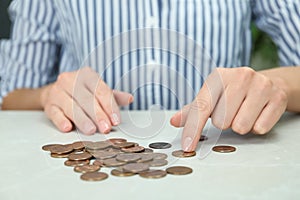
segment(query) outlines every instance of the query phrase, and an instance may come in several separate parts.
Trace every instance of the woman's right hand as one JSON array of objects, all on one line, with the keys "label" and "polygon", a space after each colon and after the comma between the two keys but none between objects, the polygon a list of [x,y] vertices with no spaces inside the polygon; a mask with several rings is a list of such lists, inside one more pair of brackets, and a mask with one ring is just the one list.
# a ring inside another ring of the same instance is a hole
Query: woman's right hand
[{"label": "woman's right hand", "polygon": [[100,78],[98,74],[89,67],[85,67],[81,69],[73,72],[66,72],[59,75],[56,82],[43,88],[41,94],[41,103],[47,116],[61,132],[70,132],[73,128],[73,124],[82,132],[89,135],[94,133],[98,130],[102,133],[109,133],[112,127],[121,123],[119,106],[125,106],[133,102],[133,97],[131,94],[124,92],[111,90],[107,84]]}]

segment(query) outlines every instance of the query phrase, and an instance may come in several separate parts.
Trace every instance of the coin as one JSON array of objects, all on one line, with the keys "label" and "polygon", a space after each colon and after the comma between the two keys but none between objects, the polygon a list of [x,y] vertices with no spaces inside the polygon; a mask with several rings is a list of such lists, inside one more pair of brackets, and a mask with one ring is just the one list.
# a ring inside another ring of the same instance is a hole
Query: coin
[{"label": "coin", "polygon": [[69,153],[73,151],[73,147],[72,149],[71,145],[58,145],[51,147],[50,151],[52,152],[50,153],[59,154],[64,154]]},{"label": "coin", "polygon": [[172,145],[170,143],[164,142],[157,142],[149,144],[149,147],[155,149],[164,149],[171,148]]},{"label": "coin", "polygon": [[111,172],[112,175],[120,177],[126,177],[135,175],[135,173],[129,172],[123,172],[125,171],[121,168],[116,168],[118,169],[113,169]]},{"label": "coin", "polygon": [[147,148],[145,148],[144,153],[150,153],[154,152],[153,149]]},{"label": "coin", "polygon": [[202,136],[200,137],[199,141],[203,141],[208,140],[208,137],[204,135],[200,135]]},{"label": "coin", "polygon": [[117,167],[122,166],[126,164],[126,162],[116,160],[116,158],[109,158],[111,159],[107,159],[103,161],[103,164],[107,167]]},{"label": "coin", "polygon": [[84,160],[76,161],[70,160],[66,160],[64,163],[65,166],[69,166],[73,167],[77,166],[88,165],[90,162],[90,160]]},{"label": "coin", "polygon": [[97,159],[103,160],[105,159],[112,158],[117,156],[117,153],[113,152],[105,151],[100,151],[92,153],[91,153],[93,156],[94,157]]},{"label": "coin", "polygon": [[68,158],[69,154],[68,153],[66,154],[61,154],[51,153],[51,155],[50,153],[51,157],[56,158]]},{"label": "coin", "polygon": [[132,146],[134,147],[125,148],[121,148],[122,151],[128,153],[137,153],[142,152],[146,149],[144,147],[140,146]]},{"label": "coin", "polygon": [[119,161],[126,162],[134,162],[141,159],[142,157],[141,155],[132,153],[123,153],[125,154],[121,154],[117,155],[116,159]]},{"label": "coin", "polygon": [[42,146],[42,149],[45,151],[51,151],[52,148],[60,145],[61,144],[49,144]]},{"label": "coin", "polygon": [[87,149],[94,150],[98,150],[105,149],[111,146],[111,143],[110,143],[106,141],[99,141],[97,142],[87,143],[86,146]]},{"label": "coin", "polygon": [[75,142],[73,142],[72,145],[73,149],[76,150],[81,150],[85,148],[85,144],[83,142],[79,141]]},{"label": "coin", "polygon": [[133,142],[124,142],[122,143],[118,143],[113,145],[113,147],[120,149],[123,148],[128,148],[136,146],[138,146],[138,144]]},{"label": "coin", "polygon": [[139,173],[140,172],[149,170],[149,165],[144,163],[130,163],[123,166],[124,171],[135,173]]},{"label": "coin", "polygon": [[168,154],[160,153],[152,153],[153,159],[167,159],[168,156],[166,155]]},{"label": "coin", "polygon": [[155,159],[149,162],[146,162],[152,167],[157,167],[164,166],[168,164],[168,161],[167,160],[159,159]]},{"label": "coin", "polygon": [[113,144],[116,144],[123,143],[127,142],[127,140],[122,138],[111,138],[107,140],[109,142]]},{"label": "coin", "polygon": [[86,152],[81,152],[77,153],[71,153],[68,157],[69,160],[84,160],[91,159],[92,157],[92,155],[90,153]]},{"label": "coin", "polygon": [[140,163],[152,161],[153,159],[153,155],[149,153],[142,153],[141,155],[140,153],[141,159],[136,162],[139,162]]},{"label": "coin", "polygon": [[181,150],[177,150],[177,151],[172,152],[172,155],[176,157],[184,158],[188,157],[192,157],[196,155],[196,152],[195,151],[189,152],[185,152]]},{"label": "coin", "polygon": [[179,175],[184,175],[192,173],[193,170],[191,168],[182,166],[172,166],[174,167],[170,167],[166,169],[166,171],[168,174]]},{"label": "coin", "polygon": [[79,177],[83,180],[88,181],[97,181],[106,180],[104,179],[108,178],[108,174],[107,174],[103,172],[88,172],[83,174]]},{"label": "coin", "polygon": [[103,161],[99,160],[96,159],[93,163],[93,165],[97,165],[101,167],[105,165],[104,164]]},{"label": "coin", "polygon": [[74,169],[75,172],[83,173],[90,172],[94,172],[99,170],[100,168],[100,166],[96,165],[84,165],[82,166],[75,166]]},{"label": "coin", "polygon": [[165,177],[167,174],[167,172],[163,170],[150,170],[148,171],[147,171],[139,173],[140,176],[144,178],[150,178],[155,179]]},{"label": "coin", "polygon": [[213,151],[221,153],[228,153],[236,151],[236,148],[232,146],[222,145],[217,145],[219,146],[214,146],[212,149]]}]

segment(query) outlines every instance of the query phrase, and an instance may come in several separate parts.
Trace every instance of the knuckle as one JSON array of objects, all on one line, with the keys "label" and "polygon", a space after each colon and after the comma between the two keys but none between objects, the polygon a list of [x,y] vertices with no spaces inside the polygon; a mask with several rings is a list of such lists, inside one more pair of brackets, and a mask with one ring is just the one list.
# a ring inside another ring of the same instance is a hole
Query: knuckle
[{"label": "knuckle", "polygon": [[191,103],[190,109],[192,110],[196,110],[204,112],[208,112],[206,113],[210,112],[211,108],[210,104],[207,100],[200,98],[196,98],[192,104]]},{"label": "knuckle", "polygon": [[251,68],[247,67],[239,67],[241,68],[237,68],[236,71],[240,80],[243,82],[251,80],[254,76],[255,75],[255,71]]},{"label": "knuckle", "polygon": [[274,102],[275,103],[279,105],[286,104],[287,104],[288,100],[288,97],[286,93],[282,90],[278,90],[277,92],[276,90],[276,95],[273,100]]}]

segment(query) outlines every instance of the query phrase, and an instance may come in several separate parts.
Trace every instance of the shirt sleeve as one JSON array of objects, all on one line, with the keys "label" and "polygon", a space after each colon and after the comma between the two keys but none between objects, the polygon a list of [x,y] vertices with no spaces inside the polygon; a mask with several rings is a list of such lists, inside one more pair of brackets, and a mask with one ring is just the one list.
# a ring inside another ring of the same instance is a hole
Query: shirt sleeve
[{"label": "shirt sleeve", "polygon": [[12,27],[10,39],[0,41],[0,104],[2,103],[3,99],[8,93],[16,89],[25,88],[37,88],[54,81],[56,77],[56,69],[55,67],[59,51],[59,45],[58,36],[59,24],[55,14],[55,10],[51,1],[52,0],[14,0],[9,7],[9,11],[12,22]]},{"label": "shirt sleeve", "polygon": [[255,0],[253,6],[254,4],[253,10],[254,18],[257,25],[260,29],[269,34],[277,46],[281,66],[300,66],[300,0]]}]

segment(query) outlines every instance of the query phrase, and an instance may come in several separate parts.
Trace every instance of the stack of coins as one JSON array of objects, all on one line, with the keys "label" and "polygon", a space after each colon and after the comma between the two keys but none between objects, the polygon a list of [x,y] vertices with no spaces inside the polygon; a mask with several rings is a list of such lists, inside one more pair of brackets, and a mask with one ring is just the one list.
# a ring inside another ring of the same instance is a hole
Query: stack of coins
[{"label": "stack of coins", "polygon": [[[149,144],[149,148],[144,147],[135,142],[130,142],[123,138],[112,138],[105,141],[99,141],[95,142],[87,141],[79,141],[68,144],[52,144],[44,145],[42,149],[50,152],[51,157],[58,158],[66,158],[68,159],[64,162],[65,166],[73,167],[75,172],[82,173],[80,177],[82,180],[89,181],[99,181],[104,180],[109,177],[109,175],[101,171],[101,168],[111,168],[111,175],[121,177],[126,177],[133,176],[138,174],[141,177],[155,179],[164,177],[168,174],[177,175],[184,175],[192,173],[192,169],[185,166],[173,166],[163,170],[154,168],[168,165],[167,154],[154,152],[154,149],[166,149],[171,148],[172,144],[165,142],[156,142]],[[172,156],[180,158],[186,158],[195,156],[197,152],[185,152],[181,150],[172,151]],[[221,146],[219,147],[214,147],[213,151],[226,152],[233,152],[234,150],[227,146]],[[201,141],[207,140],[206,136]]]}]

